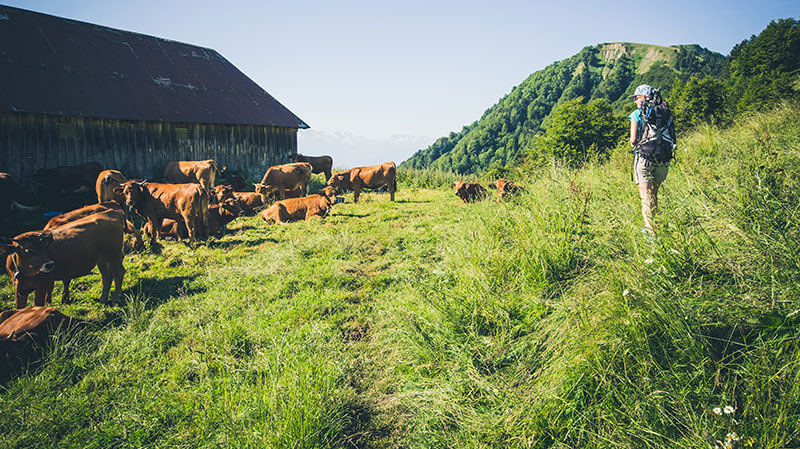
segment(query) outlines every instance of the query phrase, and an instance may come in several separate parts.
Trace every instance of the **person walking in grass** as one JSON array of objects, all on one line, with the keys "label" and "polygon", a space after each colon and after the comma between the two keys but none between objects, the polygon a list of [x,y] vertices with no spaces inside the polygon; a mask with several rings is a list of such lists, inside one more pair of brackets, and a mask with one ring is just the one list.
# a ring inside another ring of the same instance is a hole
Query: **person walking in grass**
[{"label": "person walking in grass", "polygon": [[644,226],[642,232],[649,236],[654,236],[655,229],[653,220],[658,204],[657,196],[660,185],[666,179],[669,167],[669,159],[665,162],[659,162],[643,157],[637,145],[642,140],[645,129],[643,106],[647,100],[653,93],[653,87],[644,84],[637,87],[632,97],[637,107],[628,117],[631,123],[629,141],[634,150],[633,178],[639,189]]}]

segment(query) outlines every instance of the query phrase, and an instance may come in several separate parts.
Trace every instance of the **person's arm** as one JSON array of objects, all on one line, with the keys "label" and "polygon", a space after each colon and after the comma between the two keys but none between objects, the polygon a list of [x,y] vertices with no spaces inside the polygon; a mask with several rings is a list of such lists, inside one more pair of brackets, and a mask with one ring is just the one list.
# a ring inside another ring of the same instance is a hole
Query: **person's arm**
[{"label": "person's arm", "polygon": [[637,126],[637,122],[633,120],[631,120],[630,136],[629,141],[631,146],[633,146],[636,144],[637,130],[638,132]]}]

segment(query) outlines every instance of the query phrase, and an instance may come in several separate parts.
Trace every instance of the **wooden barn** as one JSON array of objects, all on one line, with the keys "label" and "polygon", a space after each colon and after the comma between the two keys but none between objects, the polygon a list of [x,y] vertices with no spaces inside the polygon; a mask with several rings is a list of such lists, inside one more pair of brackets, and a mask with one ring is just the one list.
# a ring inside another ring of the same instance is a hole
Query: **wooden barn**
[{"label": "wooden barn", "polygon": [[160,178],[168,161],[215,159],[222,166],[246,176],[261,177],[269,166],[290,161],[292,154],[297,152],[297,129],[308,127],[305,123],[214,50],[164,39],[0,5],[0,171],[9,172],[24,184],[30,184],[36,169],[99,161],[104,167],[120,170],[129,177]]}]

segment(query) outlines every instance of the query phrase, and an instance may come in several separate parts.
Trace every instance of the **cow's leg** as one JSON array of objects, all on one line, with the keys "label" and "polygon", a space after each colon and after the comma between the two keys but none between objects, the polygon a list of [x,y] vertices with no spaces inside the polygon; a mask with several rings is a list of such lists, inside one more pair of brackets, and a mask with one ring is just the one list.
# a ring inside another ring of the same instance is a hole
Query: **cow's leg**
[{"label": "cow's leg", "polygon": [[27,300],[29,293],[28,291],[23,291],[15,287],[15,303],[16,301],[15,308],[20,309],[27,307]]},{"label": "cow's leg", "polygon": [[108,297],[110,290],[112,281],[112,277],[111,268],[108,261],[102,260],[98,262],[97,266],[100,272],[102,281],[102,291],[100,299],[100,303],[107,303]]},{"label": "cow's leg", "polygon": [[396,186],[397,185],[393,184],[389,186],[390,199],[393,203],[395,200],[395,196]]},{"label": "cow's leg", "polygon": [[196,239],[196,230],[194,221],[193,217],[188,215],[184,215],[183,217],[187,230],[190,242],[190,247],[193,248],[195,247]]},{"label": "cow's leg", "polygon": [[119,299],[121,294],[123,281],[125,270],[122,262],[122,257],[109,263],[112,271],[115,287],[113,298],[113,303],[119,304]]},{"label": "cow's leg", "polygon": [[[69,288],[71,280],[72,279],[64,279],[62,283],[63,284],[63,288],[61,302],[62,304],[66,304],[70,302],[69,293]],[[52,292],[52,287],[51,290]]]},{"label": "cow's leg", "polygon": [[354,198],[354,203],[357,203],[360,193],[360,186],[356,185],[353,186]]},{"label": "cow's leg", "polygon": [[147,220],[151,231],[150,236],[150,242],[151,248],[155,246],[157,241],[160,237],[160,232],[161,220],[153,220],[152,218],[148,218]]}]

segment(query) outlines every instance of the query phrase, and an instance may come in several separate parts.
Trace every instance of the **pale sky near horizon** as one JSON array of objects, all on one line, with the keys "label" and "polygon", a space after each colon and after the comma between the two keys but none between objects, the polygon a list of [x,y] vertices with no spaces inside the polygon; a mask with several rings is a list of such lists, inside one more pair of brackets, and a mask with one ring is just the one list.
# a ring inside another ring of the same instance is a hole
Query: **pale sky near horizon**
[{"label": "pale sky near horizon", "polygon": [[3,4],[215,49],[317,131],[346,132],[374,139],[394,135],[441,137],[470,123],[532,73],[556,61],[570,57],[586,46],[621,41],[663,45],[696,44],[726,55],[734,45],[764,29],[771,20],[800,16],[800,0],[726,1],[677,0],[657,3],[618,1],[563,0],[550,2],[499,0],[492,1],[318,1],[194,0],[117,2],[105,0],[44,0],[2,1]]}]

